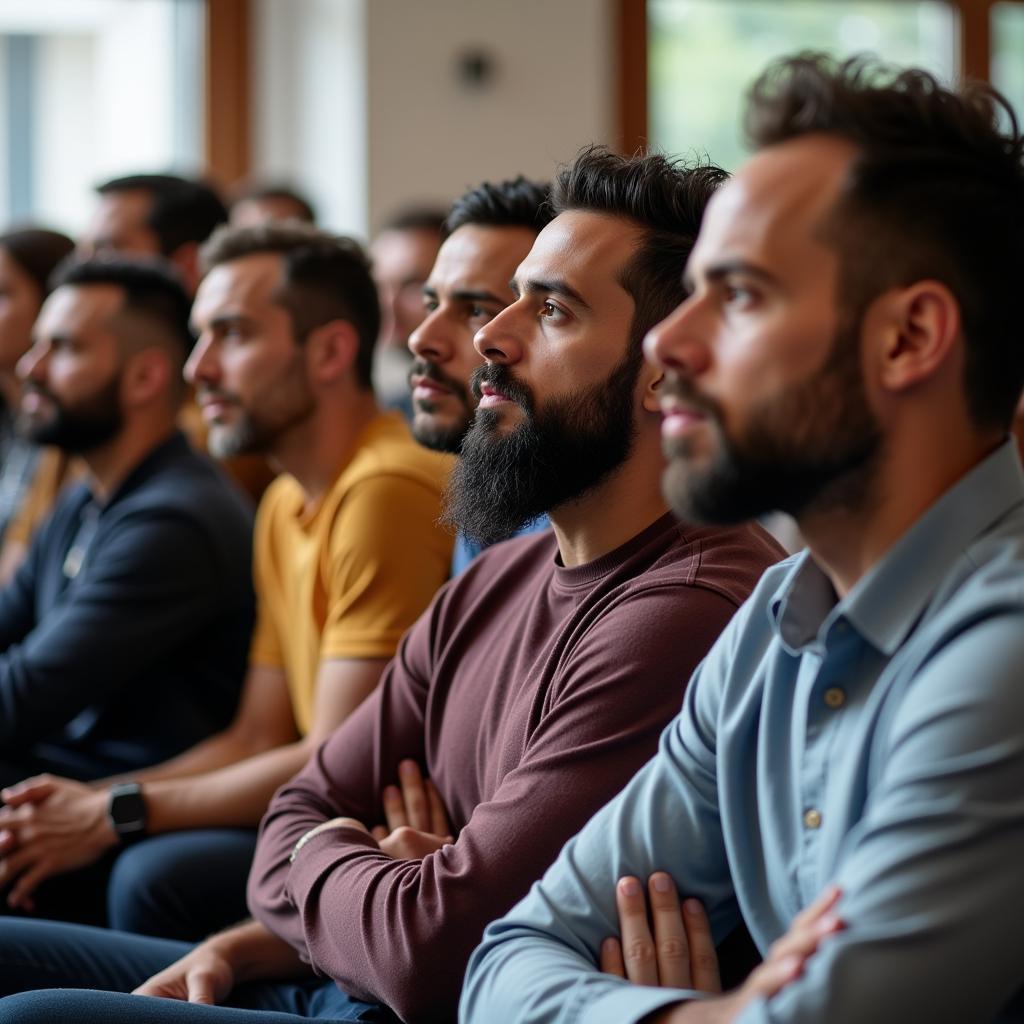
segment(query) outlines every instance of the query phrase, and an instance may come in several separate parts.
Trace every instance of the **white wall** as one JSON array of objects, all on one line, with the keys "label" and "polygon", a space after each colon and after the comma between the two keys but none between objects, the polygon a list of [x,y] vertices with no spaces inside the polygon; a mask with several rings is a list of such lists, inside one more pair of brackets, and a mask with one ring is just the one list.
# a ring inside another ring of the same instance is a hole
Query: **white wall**
[{"label": "white wall", "polygon": [[[253,67],[255,71],[254,177],[284,177],[309,192],[327,226],[365,236],[398,206],[410,200],[432,200],[446,204],[468,185],[521,173],[543,178],[586,141],[609,141],[614,132],[614,50],[611,0],[257,0]],[[456,71],[456,55],[469,48],[487,50],[497,63],[492,87],[475,92],[460,85]]]},{"label": "white wall", "polygon": [[259,0],[254,6],[253,76],[254,80],[253,177],[282,180],[304,190],[317,206],[320,222],[332,229],[365,236],[367,226],[366,141],[367,130],[365,25],[367,0]]},{"label": "white wall", "polygon": [[[449,201],[466,187],[486,179],[504,178],[519,173],[548,178],[556,162],[570,157],[582,143],[610,140],[614,133],[615,70],[612,31],[612,3],[600,0],[367,0],[369,77],[369,210],[371,226],[376,227],[396,206],[410,199],[427,198]],[[487,50],[496,60],[494,85],[479,92],[461,86],[456,71],[457,54],[467,49]]]}]

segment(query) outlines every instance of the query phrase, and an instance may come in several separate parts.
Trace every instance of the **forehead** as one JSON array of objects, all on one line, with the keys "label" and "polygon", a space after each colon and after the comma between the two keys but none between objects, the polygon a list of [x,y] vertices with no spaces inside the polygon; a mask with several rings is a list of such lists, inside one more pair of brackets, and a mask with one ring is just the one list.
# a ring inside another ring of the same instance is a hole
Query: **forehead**
[{"label": "forehead", "polygon": [[56,334],[82,334],[105,327],[120,308],[124,297],[122,288],[114,284],[90,284],[86,285],[64,285],[59,287],[48,297],[43,305],[37,324],[37,333],[45,337]]},{"label": "forehead", "polygon": [[749,257],[773,263],[818,258],[825,246],[816,231],[836,201],[856,148],[843,140],[825,135],[811,135],[767,148],[749,159],[712,199],[705,216],[690,265],[697,268],[710,259]]},{"label": "forehead", "polygon": [[254,315],[270,307],[278,308],[274,302],[274,294],[282,276],[282,258],[278,253],[263,252],[245,256],[214,266],[203,279],[198,289],[193,309],[193,319],[199,324],[217,316],[240,314]]},{"label": "forehead", "polygon": [[599,284],[613,284],[622,290],[618,280],[620,272],[635,251],[642,237],[643,228],[626,218],[600,213],[574,210],[560,214],[541,231],[529,253],[518,269],[516,277],[522,282],[531,279],[563,279],[582,292]]},{"label": "forehead", "polygon": [[384,230],[371,244],[374,277],[379,281],[402,281],[408,279],[425,280],[438,253],[439,237],[435,232],[424,229]]},{"label": "forehead", "polygon": [[529,228],[517,226],[493,226],[468,224],[460,227],[442,244],[429,279],[430,285],[435,288],[472,288],[475,282],[486,283],[488,288],[507,291],[509,282],[518,266],[529,252],[536,238],[536,233]]}]

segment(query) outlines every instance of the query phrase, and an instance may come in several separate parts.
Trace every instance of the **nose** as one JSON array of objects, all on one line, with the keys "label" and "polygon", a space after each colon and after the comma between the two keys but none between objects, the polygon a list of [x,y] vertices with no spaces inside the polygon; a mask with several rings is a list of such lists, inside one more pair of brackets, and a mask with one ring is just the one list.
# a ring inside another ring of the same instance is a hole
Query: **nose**
[{"label": "nose", "polygon": [[441,307],[428,314],[408,338],[408,347],[414,355],[431,363],[440,364],[451,358],[452,345]]},{"label": "nose", "polygon": [[220,379],[220,367],[216,356],[214,340],[208,333],[202,333],[197,341],[183,369],[183,376],[190,385],[207,384],[215,384]]},{"label": "nose", "polygon": [[480,355],[489,362],[506,365],[513,365],[521,360],[523,352],[523,346],[520,333],[521,327],[520,319],[522,314],[520,307],[523,300],[521,298],[504,309],[478,331],[474,337],[473,344]]},{"label": "nose", "polygon": [[649,330],[644,340],[644,351],[647,361],[654,366],[664,370],[671,370],[683,375],[695,377],[707,370],[711,361],[710,349],[700,327],[700,306],[695,296],[685,300],[667,317]]},{"label": "nose", "polygon": [[21,356],[16,365],[15,372],[19,379],[23,381],[39,381],[45,378],[46,363],[49,355],[49,345],[37,341]]}]

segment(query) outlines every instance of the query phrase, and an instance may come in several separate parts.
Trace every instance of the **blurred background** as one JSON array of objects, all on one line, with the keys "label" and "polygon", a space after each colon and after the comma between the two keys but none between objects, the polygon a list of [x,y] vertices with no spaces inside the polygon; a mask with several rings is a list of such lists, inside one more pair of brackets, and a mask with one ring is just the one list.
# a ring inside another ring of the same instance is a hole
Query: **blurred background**
[{"label": "blurred background", "polygon": [[841,55],[870,50],[888,60],[927,67],[948,81],[964,74],[990,80],[1024,112],[1024,0],[328,0],[0,0],[0,224],[32,220],[76,235],[94,208],[93,185],[116,175],[149,170],[201,175],[226,189],[244,180],[285,181],[311,197],[324,226],[367,238],[392,211],[411,201],[446,203],[467,185],[520,172],[543,178],[585,142],[600,141],[630,150],[646,142],[674,153],[701,151],[728,167],[743,157],[737,116],[744,88],[769,58],[800,48],[826,49]]}]

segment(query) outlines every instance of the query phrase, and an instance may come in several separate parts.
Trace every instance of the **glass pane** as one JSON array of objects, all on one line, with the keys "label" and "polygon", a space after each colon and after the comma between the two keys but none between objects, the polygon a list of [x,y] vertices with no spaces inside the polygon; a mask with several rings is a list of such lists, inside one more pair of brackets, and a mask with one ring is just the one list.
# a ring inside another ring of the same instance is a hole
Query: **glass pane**
[{"label": "glass pane", "polygon": [[956,22],[952,7],[941,0],[922,2],[879,0],[648,0],[650,143],[668,152],[680,154],[707,153],[713,160],[731,170],[745,155],[739,127],[743,96],[750,83],[772,58],[806,49],[824,50],[841,57],[869,51],[890,62],[924,67],[949,82],[954,74]]},{"label": "glass pane", "polygon": [[991,11],[991,83],[1006,96],[1014,107],[1018,120],[1024,122],[1024,3],[1001,2],[995,4]]},{"label": "glass pane", "polygon": [[31,220],[74,233],[83,226],[94,204],[92,187],[106,178],[128,173],[176,170],[193,174],[202,167],[201,69],[203,0],[1,0],[0,11],[0,229],[13,220]]}]

